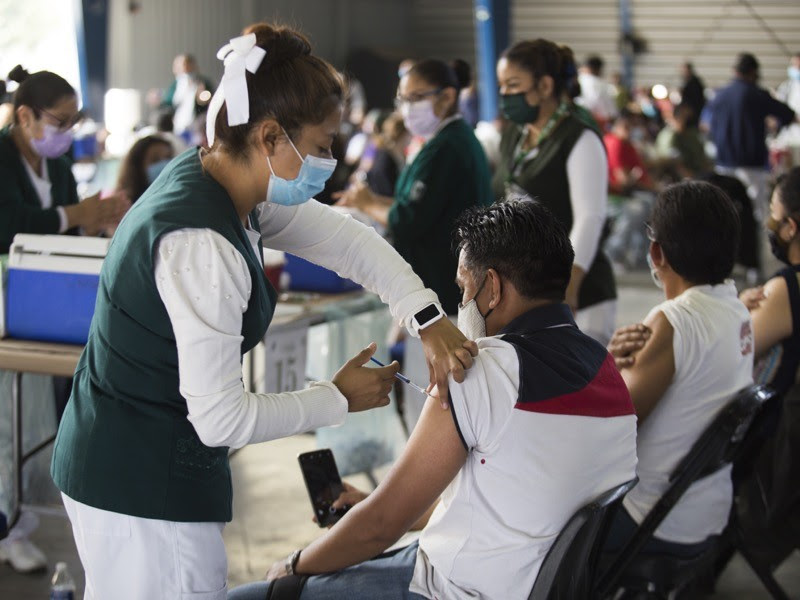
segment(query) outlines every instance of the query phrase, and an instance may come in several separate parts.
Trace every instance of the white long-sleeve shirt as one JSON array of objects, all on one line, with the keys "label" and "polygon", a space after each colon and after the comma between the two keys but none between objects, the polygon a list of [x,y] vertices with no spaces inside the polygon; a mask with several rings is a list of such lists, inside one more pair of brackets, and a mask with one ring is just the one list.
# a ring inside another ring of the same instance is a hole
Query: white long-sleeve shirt
[{"label": "white long-sleeve shirt", "polygon": [[573,218],[573,223],[569,236],[575,252],[574,264],[588,272],[598,250],[601,235],[606,218],[607,202],[608,170],[604,147],[598,136],[590,130],[585,130],[574,145],[567,159],[566,166]]},{"label": "white long-sleeve shirt", "polygon": [[[325,426],[342,424],[347,412],[347,401],[332,382],[318,382],[305,390],[276,394],[258,394],[244,391],[240,357],[242,316],[246,309],[253,285],[243,256],[220,234],[210,229],[180,229],[163,236],[159,242],[155,262],[155,277],[160,296],[168,312],[174,331],[178,355],[180,391],[187,402],[189,420],[205,445],[237,447],[287,436]],[[290,252],[356,281],[377,294],[389,305],[394,317],[407,326],[414,314],[430,303],[438,301],[434,292],[425,288],[419,278],[389,244],[369,228],[311,199],[306,204],[290,207],[264,203],[259,209],[259,219],[264,246]],[[251,243],[257,248],[258,235],[248,230]]]}]

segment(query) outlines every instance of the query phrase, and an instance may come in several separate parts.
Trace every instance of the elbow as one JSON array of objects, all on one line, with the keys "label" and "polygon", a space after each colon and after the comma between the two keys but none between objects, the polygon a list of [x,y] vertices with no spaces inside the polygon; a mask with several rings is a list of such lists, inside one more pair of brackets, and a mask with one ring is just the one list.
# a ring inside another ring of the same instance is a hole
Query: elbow
[{"label": "elbow", "polygon": [[374,506],[370,507],[364,506],[365,512],[361,528],[365,543],[383,548],[388,548],[403,536],[409,530],[396,514],[391,514],[387,511]]},{"label": "elbow", "polygon": [[235,444],[225,433],[218,430],[213,426],[213,424],[199,423],[193,421],[192,424],[201,442],[208,447],[214,447],[235,446]]}]

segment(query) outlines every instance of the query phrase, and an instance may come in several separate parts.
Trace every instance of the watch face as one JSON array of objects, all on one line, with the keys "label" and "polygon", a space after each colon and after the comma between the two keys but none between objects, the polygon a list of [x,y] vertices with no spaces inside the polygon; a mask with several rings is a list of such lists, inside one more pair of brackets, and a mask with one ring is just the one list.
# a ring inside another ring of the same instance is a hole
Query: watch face
[{"label": "watch face", "polygon": [[419,326],[423,325],[435,318],[440,314],[438,308],[434,305],[430,305],[415,314],[415,318]]}]

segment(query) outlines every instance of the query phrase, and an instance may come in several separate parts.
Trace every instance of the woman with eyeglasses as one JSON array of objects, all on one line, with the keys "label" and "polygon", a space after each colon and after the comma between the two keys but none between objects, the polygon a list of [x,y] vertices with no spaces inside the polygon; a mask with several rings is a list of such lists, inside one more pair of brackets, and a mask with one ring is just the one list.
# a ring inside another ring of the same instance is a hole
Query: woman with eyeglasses
[{"label": "woman with eyeglasses", "polygon": [[401,78],[396,103],[411,134],[427,140],[421,150],[401,174],[392,197],[378,195],[363,184],[358,184],[341,194],[340,204],[358,208],[388,228],[388,234],[395,248],[421,278],[425,284],[436,292],[447,315],[456,315],[461,295],[455,282],[457,259],[451,248],[451,235],[455,219],[467,208],[492,203],[491,177],[485,153],[470,127],[458,111],[459,92],[466,82],[460,81],[452,68],[443,61],[428,59],[415,63]]},{"label": "woman with eyeglasses", "polygon": [[[8,253],[14,236],[19,233],[54,234],[77,231],[78,226],[86,233],[96,233],[107,223],[117,222],[124,212],[125,201],[115,198],[100,201],[98,195],[80,202],[69,162],[63,155],[70,149],[73,128],[80,119],[76,92],[67,81],[53,73],[44,71],[29,75],[19,67],[12,72],[12,78],[21,83],[14,95],[12,124],[0,131],[0,255]],[[22,381],[22,389],[27,413],[25,439],[39,439],[51,434],[55,427],[56,412],[61,412],[68,393],[69,381],[57,377],[55,393],[53,377],[25,374]],[[31,572],[46,568],[46,557],[27,537],[37,526],[36,516],[24,511],[7,538],[0,543],[0,562],[8,562],[17,572]],[[10,415],[10,395],[13,373],[0,370],[0,415]],[[3,467],[10,463],[11,433],[0,424],[0,475],[6,471]],[[10,493],[12,481],[0,480],[0,496]],[[0,497],[0,510],[5,508]],[[58,408],[52,408],[55,399]]]},{"label": "woman with eyeglasses", "polygon": [[102,200],[96,195],[79,202],[76,184],[68,161],[64,156],[72,144],[74,128],[80,120],[77,94],[70,84],[58,75],[45,70],[26,76],[14,94],[13,123],[0,131],[0,181],[4,182],[0,196],[0,254],[7,253],[16,233],[56,234],[72,231],[79,227],[87,234],[95,234],[106,225],[119,220],[128,205],[122,198],[114,197]]}]

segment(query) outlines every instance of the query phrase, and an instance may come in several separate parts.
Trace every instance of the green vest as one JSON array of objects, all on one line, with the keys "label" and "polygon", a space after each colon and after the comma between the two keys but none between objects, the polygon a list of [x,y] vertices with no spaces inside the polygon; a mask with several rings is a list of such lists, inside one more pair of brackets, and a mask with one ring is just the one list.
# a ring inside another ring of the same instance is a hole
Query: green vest
[{"label": "green vest", "polygon": [[395,249],[410,265],[426,286],[436,292],[445,312],[451,315],[456,314],[461,297],[456,282],[457,258],[452,247],[452,232],[456,219],[469,207],[492,204],[491,179],[487,158],[472,130],[460,117],[447,125],[426,143],[414,160],[402,172],[396,184],[394,202],[388,216],[389,231]]},{"label": "green vest", "polygon": [[52,208],[43,209],[38,195],[23,164],[23,159],[12,139],[10,126],[0,130],[0,179],[2,186],[0,193],[0,254],[7,254],[13,238],[16,233],[57,234],[60,226],[60,218],[55,207],[75,204],[79,201],[76,183],[72,174],[69,160],[64,156],[54,159],[46,159],[48,174],[51,184]]},{"label": "green vest", "polygon": [[[567,230],[571,230],[573,223],[569,183],[566,167],[567,160],[573,148],[584,131],[591,128],[577,115],[569,114],[538,147],[538,152],[534,158],[525,161],[512,178],[511,172],[518,143],[523,134],[523,129],[512,124],[505,129],[501,138],[500,153],[501,157],[493,179],[493,193],[497,200],[504,198],[506,184],[509,180],[521,188],[529,195],[548,207]],[[615,282],[611,264],[600,246],[579,290],[579,308],[585,308],[604,301],[616,298]]]},{"label": "green vest", "polygon": [[[188,419],[186,400],[180,395],[177,351],[173,329],[157,288],[154,275],[155,253],[161,236],[182,228],[210,228],[226,238],[246,260],[253,286],[242,324],[242,354],[262,340],[274,310],[276,294],[264,276],[261,260],[254,252],[228,193],[203,171],[196,149],[190,149],[173,161],[128,213],[116,232],[101,271],[99,289],[89,339],[76,370],[72,394],[58,430],[51,470],[56,485],[72,499],[104,510],[146,518],[176,521],[215,522],[232,520],[232,490],[227,447],[205,447]],[[257,220],[251,216],[251,226],[259,232]]]}]

